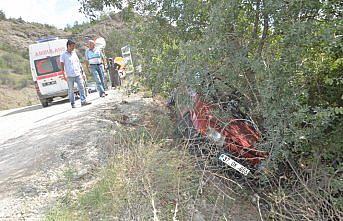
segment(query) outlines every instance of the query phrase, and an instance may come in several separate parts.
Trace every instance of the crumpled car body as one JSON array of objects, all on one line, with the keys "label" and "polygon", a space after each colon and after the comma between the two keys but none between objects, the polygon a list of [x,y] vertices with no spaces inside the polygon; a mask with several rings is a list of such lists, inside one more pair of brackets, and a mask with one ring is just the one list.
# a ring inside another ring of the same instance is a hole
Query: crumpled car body
[{"label": "crumpled car body", "polygon": [[214,104],[205,102],[201,95],[194,93],[190,93],[191,105],[178,105],[178,111],[182,119],[186,114],[190,119],[192,126],[200,136],[215,143],[222,150],[230,153],[230,155],[235,157],[236,160],[247,162],[252,166],[256,167],[260,165],[261,161],[267,158],[268,153],[264,151],[258,150],[255,146],[261,137],[261,134],[252,120],[248,118],[222,117],[216,114],[216,110],[221,109],[220,104],[214,103]]}]

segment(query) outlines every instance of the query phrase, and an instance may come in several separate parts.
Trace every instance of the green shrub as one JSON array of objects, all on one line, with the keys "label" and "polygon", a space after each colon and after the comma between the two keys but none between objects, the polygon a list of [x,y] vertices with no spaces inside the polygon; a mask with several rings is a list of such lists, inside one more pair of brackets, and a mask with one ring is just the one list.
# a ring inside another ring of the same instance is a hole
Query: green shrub
[{"label": "green shrub", "polygon": [[3,10],[0,10],[0,20],[6,20],[6,16]]}]

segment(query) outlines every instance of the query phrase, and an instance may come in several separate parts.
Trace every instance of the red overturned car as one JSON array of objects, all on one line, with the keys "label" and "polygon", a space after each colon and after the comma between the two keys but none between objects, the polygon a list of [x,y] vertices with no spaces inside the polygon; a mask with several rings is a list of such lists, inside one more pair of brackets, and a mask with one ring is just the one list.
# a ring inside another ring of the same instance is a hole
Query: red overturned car
[{"label": "red overturned car", "polygon": [[[181,118],[181,124],[185,124],[189,128],[186,130],[192,130],[196,135],[194,136],[200,136],[203,142],[209,141],[215,145],[217,150],[219,153],[219,160],[236,170],[244,175],[248,175],[250,172],[250,168],[258,168],[263,160],[267,158],[268,154],[267,152],[257,149],[255,145],[260,138],[261,135],[256,125],[251,118],[238,109],[236,99],[230,99],[226,102],[216,102],[214,103],[205,101],[205,98],[198,93],[192,92],[188,89],[182,96],[174,91],[172,96],[167,103],[168,106],[176,104],[177,111]],[[220,114],[220,112],[231,113],[228,117],[224,114]],[[187,94],[188,99],[185,103],[185,94]],[[185,130],[185,127],[179,127],[179,130]]]}]

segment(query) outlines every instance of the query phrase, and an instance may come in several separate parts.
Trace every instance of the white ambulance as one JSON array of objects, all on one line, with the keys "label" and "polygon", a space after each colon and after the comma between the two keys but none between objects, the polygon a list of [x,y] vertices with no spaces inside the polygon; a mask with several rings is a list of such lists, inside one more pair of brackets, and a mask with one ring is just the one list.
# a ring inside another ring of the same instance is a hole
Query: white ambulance
[{"label": "white ambulance", "polygon": [[66,50],[66,45],[67,39],[48,38],[46,39],[38,40],[36,44],[29,45],[29,52],[31,71],[33,80],[35,83],[36,90],[41,103],[43,107],[47,107],[48,103],[52,102],[53,98],[58,97],[68,97],[68,87],[67,83],[63,78],[63,74],[61,71],[60,55]]}]

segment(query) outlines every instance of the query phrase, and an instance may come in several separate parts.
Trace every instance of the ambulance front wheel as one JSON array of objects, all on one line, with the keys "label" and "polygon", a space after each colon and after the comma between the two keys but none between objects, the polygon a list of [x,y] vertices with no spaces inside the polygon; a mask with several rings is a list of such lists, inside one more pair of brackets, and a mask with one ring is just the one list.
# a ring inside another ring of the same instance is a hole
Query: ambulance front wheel
[{"label": "ambulance front wheel", "polygon": [[48,105],[48,100],[46,99],[40,99],[40,101],[43,107],[47,107]]}]

